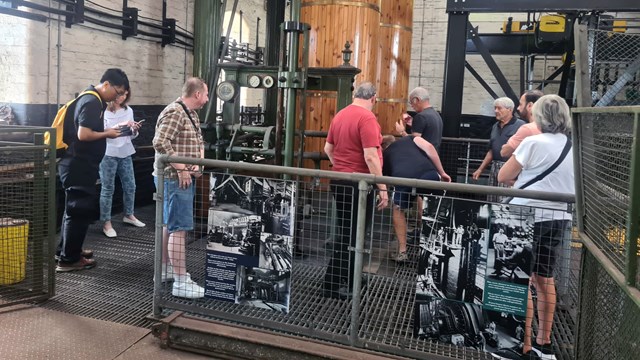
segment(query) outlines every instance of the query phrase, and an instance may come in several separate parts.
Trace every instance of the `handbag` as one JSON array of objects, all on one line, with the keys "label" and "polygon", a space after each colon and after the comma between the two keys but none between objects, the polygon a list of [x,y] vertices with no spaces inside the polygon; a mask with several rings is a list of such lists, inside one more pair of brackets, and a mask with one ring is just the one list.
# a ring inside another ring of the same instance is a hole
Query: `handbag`
[{"label": "handbag", "polygon": [[[543,172],[538,175],[517,189],[524,189],[536,183],[543,179],[551,173],[563,162],[572,146],[572,141],[567,135],[567,140],[561,153],[558,159],[548,168]],[[512,197],[508,197],[501,202],[507,205],[514,198]]]}]

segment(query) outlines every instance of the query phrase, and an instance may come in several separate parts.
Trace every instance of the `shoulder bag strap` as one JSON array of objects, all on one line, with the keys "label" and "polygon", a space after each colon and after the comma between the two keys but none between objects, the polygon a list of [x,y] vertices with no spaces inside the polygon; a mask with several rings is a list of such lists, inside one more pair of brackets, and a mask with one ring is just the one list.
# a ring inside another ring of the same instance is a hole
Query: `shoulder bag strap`
[{"label": "shoulder bag strap", "polygon": [[190,114],[190,113],[185,104],[181,101],[177,101],[177,103],[181,105],[191,122],[193,127],[197,134],[198,130],[197,132],[198,129],[193,119]]},{"label": "shoulder bag strap", "polygon": [[571,140],[567,135],[567,140],[563,149],[558,159],[547,169],[545,171],[529,181],[518,189],[524,189],[541,180],[552,172],[563,162],[571,148],[572,144]]}]

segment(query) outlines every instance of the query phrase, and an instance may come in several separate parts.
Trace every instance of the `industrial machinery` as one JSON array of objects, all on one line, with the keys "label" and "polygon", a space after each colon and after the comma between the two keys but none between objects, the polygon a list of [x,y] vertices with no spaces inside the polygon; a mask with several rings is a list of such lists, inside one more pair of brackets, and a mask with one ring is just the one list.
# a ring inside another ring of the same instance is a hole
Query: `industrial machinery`
[{"label": "industrial machinery", "polygon": [[[300,1],[293,1],[290,6],[291,20],[281,23],[278,31],[267,35],[267,39],[280,39],[276,60],[273,53],[262,60],[259,52],[239,51],[236,46],[229,46],[227,36],[224,43],[211,49],[223,49],[219,56],[223,61],[218,62],[213,81],[209,83],[211,91],[222,103],[221,112],[211,109],[206,116],[207,122],[202,126],[206,144],[206,156],[210,158],[254,162],[268,161],[275,164],[294,166],[294,158],[298,158],[296,166],[302,166],[302,159],[312,159],[317,167],[326,156],[318,151],[304,152],[305,138],[305,103],[307,94],[314,91],[333,92],[337,102],[337,111],[351,103],[354,77],[361,71],[350,64],[351,53],[349,42],[343,51],[343,63],[332,67],[307,67],[307,52],[298,50],[308,48],[310,26],[299,21]],[[256,106],[246,106],[239,95],[243,89],[264,90],[263,103]],[[218,82],[216,75],[223,72],[225,76]],[[275,44],[269,44],[264,51],[273,50]],[[273,31],[273,27],[267,23],[267,31]],[[246,61],[249,53],[252,61]],[[216,116],[210,116],[213,110]]]}]

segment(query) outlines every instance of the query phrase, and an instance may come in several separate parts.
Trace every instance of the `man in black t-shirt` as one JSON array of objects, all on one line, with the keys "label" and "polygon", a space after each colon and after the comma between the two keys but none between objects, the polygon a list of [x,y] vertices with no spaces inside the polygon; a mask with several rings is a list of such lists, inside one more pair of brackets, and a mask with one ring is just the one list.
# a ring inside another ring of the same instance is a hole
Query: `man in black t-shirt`
[{"label": "man in black t-shirt", "polygon": [[[412,135],[406,136],[396,141],[394,136],[386,135],[383,139],[383,175],[397,177],[448,182],[452,180],[444,171],[435,147],[421,137],[416,137]],[[396,186],[394,190],[393,222],[398,242],[398,254],[395,260],[400,263],[408,260],[406,245],[407,241],[406,230],[407,226],[405,213],[412,205],[416,196],[434,192],[419,188],[415,196],[411,187]]]},{"label": "man in black t-shirt", "polygon": [[442,136],[443,124],[443,120],[436,110],[431,106],[429,93],[425,88],[417,87],[409,93],[409,103],[416,113],[413,117],[411,128],[411,133],[415,136],[420,136],[433,145],[439,153]]},{"label": "man in black t-shirt", "polygon": [[82,95],[67,111],[63,131],[63,138],[68,147],[58,164],[58,171],[65,193],[65,211],[62,224],[60,241],[56,251],[56,258],[58,259],[57,272],[66,272],[93,268],[95,264],[92,251],[83,249],[83,245],[89,225],[97,219],[98,206],[96,188],[100,164],[105,152],[107,138],[117,138],[120,134],[120,130],[114,128],[104,129],[103,115],[107,102],[112,101],[129,91],[129,82],[125,73],[119,69],[108,69],[101,78],[100,84],[86,89],[97,93],[99,97],[91,94]]}]

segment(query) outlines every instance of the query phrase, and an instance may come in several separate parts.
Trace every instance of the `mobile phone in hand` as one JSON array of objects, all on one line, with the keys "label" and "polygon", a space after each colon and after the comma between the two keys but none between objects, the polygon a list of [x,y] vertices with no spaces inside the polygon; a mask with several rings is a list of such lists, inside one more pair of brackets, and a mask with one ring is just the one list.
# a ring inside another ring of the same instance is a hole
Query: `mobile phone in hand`
[{"label": "mobile phone in hand", "polygon": [[129,136],[133,135],[133,131],[132,131],[131,127],[124,125],[119,127],[120,133],[119,137],[120,136]]}]

